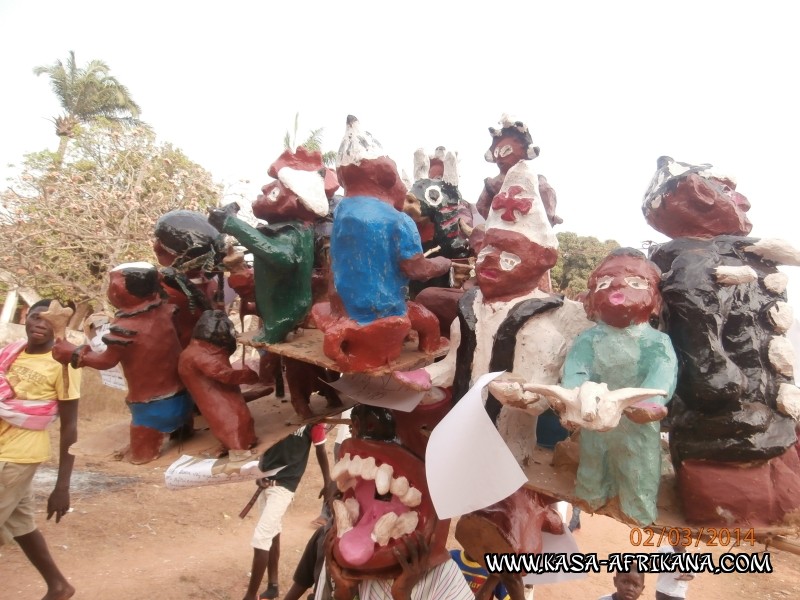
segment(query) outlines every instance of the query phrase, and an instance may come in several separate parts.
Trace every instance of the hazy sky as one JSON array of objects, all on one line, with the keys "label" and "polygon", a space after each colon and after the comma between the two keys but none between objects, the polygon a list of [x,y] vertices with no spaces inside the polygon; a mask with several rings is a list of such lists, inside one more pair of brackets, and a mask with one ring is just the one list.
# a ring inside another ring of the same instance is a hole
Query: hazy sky
[{"label": "hazy sky", "polygon": [[562,229],[636,246],[646,239],[665,239],[646,225],[639,206],[660,154],[686,162],[708,162],[737,179],[740,191],[752,201],[753,235],[794,238],[797,194],[792,173],[797,170],[800,138],[800,39],[797,14],[792,2],[612,2],[331,2],[181,2],[118,2],[0,0],[0,54],[3,58],[3,90],[0,96],[0,174],[7,176],[6,163],[18,162],[24,153],[58,145],[49,119],[60,111],[46,78],[33,76],[33,66],[51,64],[74,50],[80,65],[94,58],[105,60],[144,110],[142,116],[163,140],[172,142],[222,182],[251,181],[245,192],[253,198],[268,179],[266,167],[282,150],[283,135],[299,111],[301,133],[324,126],[324,149],[337,149],[348,114],[354,114],[410,175],[414,149],[442,145],[459,152],[462,195],[475,202],[485,177],[498,173],[483,157],[491,139],[487,131],[505,111],[527,122],[542,153],[533,163],[557,190]]}]

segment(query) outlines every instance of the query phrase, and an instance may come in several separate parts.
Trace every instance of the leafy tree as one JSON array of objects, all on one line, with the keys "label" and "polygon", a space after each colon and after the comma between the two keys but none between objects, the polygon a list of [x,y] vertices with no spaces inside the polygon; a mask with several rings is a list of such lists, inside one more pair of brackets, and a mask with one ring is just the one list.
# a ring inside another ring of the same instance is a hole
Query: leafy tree
[{"label": "leafy tree", "polygon": [[303,142],[297,145],[297,136],[299,128],[299,113],[296,113],[292,132],[287,131],[284,137],[283,144],[285,149],[293,150],[300,146],[312,151],[321,151],[323,163],[328,167],[335,168],[336,152],[334,151],[322,152],[321,148],[322,142],[322,134],[325,128],[320,128],[312,130],[307,139]]},{"label": "leafy tree", "polygon": [[152,239],[155,222],[163,213],[180,208],[202,211],[218,202],[221,192],[209,173],[171,145],[156,142],[154,133],[147,127],[124,128],[102,121],[77,134],[58,171],[52,171],[52,152],[43,152],[27,155],[19,174],[0,195],[0,259],[21,285],[36,289],[40,294],[68,300],[106,305],[107,271],[118,264],[131,261],[153,261]]},{"label": "leafy tree", "polygon": [[53,162],[57,168],[61,165],[69,142],[77,134],[80,124],[91,124],[101,120],[108,123],[121,123],[134,126],[140,113],[140,107],[134,102],[128,89],[110,74],[110,67],[104,61],[92,60],[81,68],[76,65],[74,52],[70,51],[65,65],[60,59],[52,65],[35,67],[33,71],[37,76],[45,74],[49,76],[52,89],[59,101],[64,112],[53,120],[60,143]]},{"label": "leafy tree", "polygon": [[580,236],[572,232],[558,232],[557,236],[559,243],[559,256],[557,264],[551,271],[551,281],[554,291],[564,294],[568,297],[573,298],[587,289],[587,281],[590,274],[609,252],[620,246],[616,241],[608,240],[602,242],[594,237]]}]

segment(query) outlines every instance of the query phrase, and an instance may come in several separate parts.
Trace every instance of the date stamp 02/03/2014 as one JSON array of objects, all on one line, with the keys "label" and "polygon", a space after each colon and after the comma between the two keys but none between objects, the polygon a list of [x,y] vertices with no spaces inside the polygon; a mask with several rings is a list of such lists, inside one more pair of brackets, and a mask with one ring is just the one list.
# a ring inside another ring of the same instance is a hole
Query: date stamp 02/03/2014
[{"label": "date stamp 02/03/2014", "polygon": [[698,547],[701,541],[707,546],[713,546],[748,545],[753,546],[757,543],[754,529],[736,528],[716,528],[712,527],[706,528],[701,527],[696,529],[685,527],[647,527],[643,528],[632,527],[630,533],[630,544],[637,547],[659,547],[664,544],[687,547]]}]

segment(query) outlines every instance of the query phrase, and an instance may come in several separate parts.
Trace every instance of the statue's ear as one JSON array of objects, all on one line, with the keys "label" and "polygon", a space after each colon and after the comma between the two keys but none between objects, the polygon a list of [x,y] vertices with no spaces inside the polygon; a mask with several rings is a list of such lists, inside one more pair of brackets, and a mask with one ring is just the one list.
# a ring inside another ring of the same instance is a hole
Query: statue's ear
[{"label": "statue's ear", "polygon": [[374,163],[375,169],[375,180],[382,188],[388,190],[394,187],[398,178],[398,174],[395,167],[386,161],[378,161]]}]

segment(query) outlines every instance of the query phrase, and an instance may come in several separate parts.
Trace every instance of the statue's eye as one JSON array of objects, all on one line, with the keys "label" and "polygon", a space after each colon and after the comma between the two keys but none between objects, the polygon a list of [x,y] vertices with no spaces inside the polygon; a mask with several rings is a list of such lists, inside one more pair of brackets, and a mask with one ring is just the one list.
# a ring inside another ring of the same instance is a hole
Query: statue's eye
[{"label": "statue's eye", "polygon": [[521,259],[518,255],[511,253],[503,251],[500,255],[500,259],[499,263],[502,270],[507,271],[512,271],[515,267],[521,263]]},{"label": "statue's eye", "polygon": [[499,156],[501,157],[505,157],[511,154],[513,150],[511,146],[512,145],[503,145],[499,150]]},{"label": "statue's eye", "polygon": [[271,190],[267,196],[267,201],[270,202],[276,202],[280,193],[280,189],[276,187]]},{"label": "statue's eye", "polygon": [[477,256],[476,263],[482,263],[488,255],[492,253],[495,248],[490,245],[488,245],[483,247]]},{"label": "statue's eye", "polygon": [[444,198],[440,186],[429,186],[425,191],[425,199],[429,205],[436,207],[440,205]]},{"label": "statue's eye", "polygon": [[613,281],[613,277],[605,276],[607,277],[602,277],[597,281],[595,290],[598,291],[609,288]]},{"label": "statue's eye", "polygon": [[625,279],[626,284],[633,289],[642,290],[648,289],[650,287],[648,282],[645,278],[635,276],[631,276],[626,278]]}]

